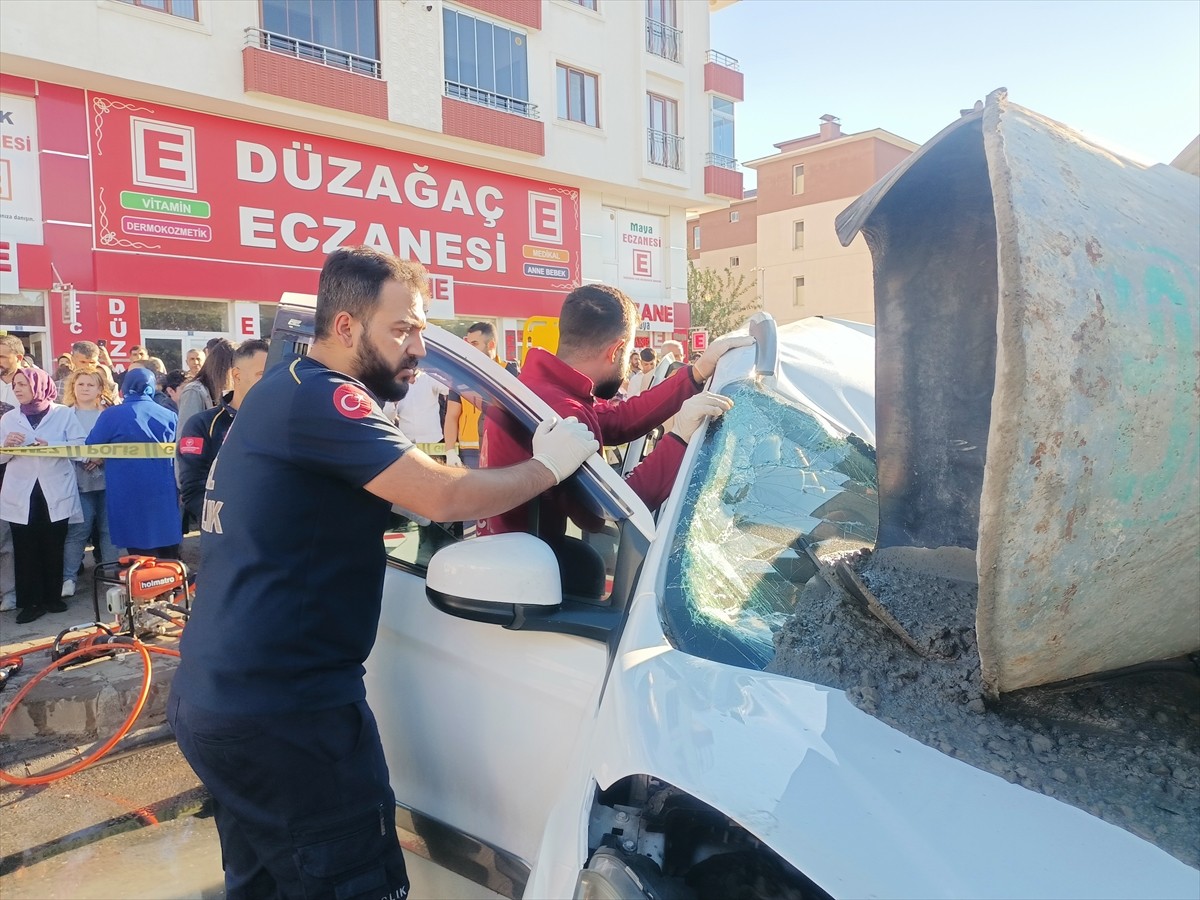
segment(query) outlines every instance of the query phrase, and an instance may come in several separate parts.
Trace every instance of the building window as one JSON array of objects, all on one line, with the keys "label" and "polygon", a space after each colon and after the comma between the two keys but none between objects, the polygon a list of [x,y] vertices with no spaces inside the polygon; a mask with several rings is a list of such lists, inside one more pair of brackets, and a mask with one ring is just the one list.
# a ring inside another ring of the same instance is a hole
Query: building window
[{"label": "building window", "polygon": [[804,250],[804,220],[799,220],[794,222],[793,229],[793,250]]},{"label": "building window", "polygon": [[675,0],[646,0],[646,51],[655,55],[676,62],[681,62],[682,31],[678,28],[677,8]]},{"label": "building window", "polygon": [[794,195],[802,194],[804,191],[804,164],[793,165],[792,176],[792,186]]},{"label": "building window", "polygon": [[710,144],[711,150],[707,163],[729,169],[736,168],[734,141],[734,105],[731,101],[713,96],[710,105]]},{"label": "building window", "polygon": [[740,266],[740,258],[737,256],[731,256],[729,259],[729,265],[731,268]]},{"label": "building window", "polygon": [[805,277],[799,276],[794,278],[793,293],[793,307],[798,308],[804,306],[805,286]]},{"label": "building window", "polygon": [[528,102],[529,95],[526,34],[495,23],[474,17],[443,6],[444,49],[444,72],[447,96],[531,117],[537,117],[537,106]]},{"label": "building window", "polygon": [[701,250],[701,229],[699,225],[693,226],[693,250]]},{"label": "building window", "polygon": [[679,115],[677,101],[648,92],[647,96],[648,110],[648,160],[653,164],[679,170],[683,168],[683,139],[678,132]]},{"label": "building window", "polygon": [[195,21],[197,20],[197,0],[118,0],[123,3],[141,8],[154,10],[178,17]]},{"label": "building window", "polygon": [[567,0],[584,8],[593,11],[597,11],[598,5],[596,0]]},{"label": "building window", "polygon": [[380,77],[378,46],[377,12],[375,3],[326,3],[319,0],[262,0],[262,47],[374,77]]},{"label": "building window", "polygon": [[558,117],[594,127],[598,127],[597,97],[598,91],[598,79],[596,75],[581,71],[559,64],[557,68]]},{"label": "building window", "polygon": [[729,216],[729,221],[734,224],[740,220],[740,211],[730,211]]},{"label": "building window", "polygon": [[229,304],[223,301],[179,300],[159,299],[142,297],[139,303],[140,328],[146,330],[214,332],[227,332],[229,328],[228,318]]}]

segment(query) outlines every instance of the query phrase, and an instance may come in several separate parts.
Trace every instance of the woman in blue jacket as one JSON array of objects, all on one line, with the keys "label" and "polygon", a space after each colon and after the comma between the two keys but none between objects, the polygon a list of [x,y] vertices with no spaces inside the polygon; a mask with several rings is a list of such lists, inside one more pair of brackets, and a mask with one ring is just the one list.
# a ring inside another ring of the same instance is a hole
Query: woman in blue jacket
[{"label": "woman in blue jacket", "polygon": [[[106,462],[106,504],[111,540],[114,545],[127,548],[129,554],[178,559],[182,534],[173,462],[169,457],[143,459],[110,458]],[[118,443],[168,443],[176,440],[177,414],[154,402],[155,378],[153,371],[139,368],[126,373],[122,386],[124,402],[101,413],[87,438],[87,444]]]}]

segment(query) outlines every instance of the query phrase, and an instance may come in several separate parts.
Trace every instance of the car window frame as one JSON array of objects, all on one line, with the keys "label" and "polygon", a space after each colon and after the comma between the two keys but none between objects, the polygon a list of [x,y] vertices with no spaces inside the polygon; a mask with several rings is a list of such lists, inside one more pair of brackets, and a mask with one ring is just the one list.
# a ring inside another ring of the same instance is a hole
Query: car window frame
[{"label": "car window frame", "polygon": [[[549,405],[504,367],[498,366],[488,356],[445,329],[430,324],[423,334],[427,353],[424,368],[429,376],[436,378],[453,391],[460,393],[477,392],[485,384],[488,390],[521,425],[532,432],[539,423],[556,415]],[[644,503],[604,459],[601,453],[592,455],[565,484],[573,484],[592,513],[618,524],[618,528],[633,527],[648,543],[654,535],[654,518]],[[387,556],[387,564],[422,578],[426,576],[427,566]]]}]

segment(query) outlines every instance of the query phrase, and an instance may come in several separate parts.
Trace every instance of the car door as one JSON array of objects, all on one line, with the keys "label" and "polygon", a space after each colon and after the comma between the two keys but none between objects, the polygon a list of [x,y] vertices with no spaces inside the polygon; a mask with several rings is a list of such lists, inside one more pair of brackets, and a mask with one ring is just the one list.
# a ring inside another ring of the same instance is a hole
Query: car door
[{"label": "car door", "polygon": [[[592,714],[608,664],[609,643],[571,635],[514,630],[455,617],[435,608],[426,598],[425,571],[431,549],[453,538],[453,527],[416,524],[398,515],[384,540],[390,557],[377,642],[366,667],[368,698],[378,721],[408,849],[506,896],[520,896],[583,718]],[[512,376],[455,336],[431,327],[427,339],[429,356],[422,366],[457,391],[474,391],[530,426],[551,411]],[[643,553],[653,526],[647,510],[597,454],[576,478],[593,508],[626,534],[626,569],[634,570],[628,559]],[[613,592],[631,589],[632,575],[619,576]]]}]

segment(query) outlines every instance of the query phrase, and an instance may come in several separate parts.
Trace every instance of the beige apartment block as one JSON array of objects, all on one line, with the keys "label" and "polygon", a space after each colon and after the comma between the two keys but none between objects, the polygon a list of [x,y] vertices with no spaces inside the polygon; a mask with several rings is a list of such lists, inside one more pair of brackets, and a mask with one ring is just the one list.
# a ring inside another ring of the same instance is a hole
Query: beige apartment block
[{"label": "beige apartment block", "polygon": [[[0,214],[24,224],[0,235],[0,311],[0,328],[18,336],[38,359],[51,359],[75,340],[119,332],[125,345],[143,344],[172,368],[213,336],[255,337],[270,330],[282,293],[314,293],[323,261],[332,249],[364,243],[423,262],[434,277],[429,315],[443,321],[495,323],[506,359],[516,358],[528,319],[557,316],[570,289],[593,281],[617,285],[638,303],[645,326],[637,341],[654,345],[688,335],[686,214],[744,196],[734,143],[736,109],[745,94],[741,64],[710,44],[711,16],[734,0],[231,0],[0,0],[0,106],[5,118],[0,156]],[[81,314],[63,313],[62,284],[72,286]],[[10,166],[21,186],[12,196]],[[119,363],[125,351],[109,341]]]},{"label": "beige apartment block", "polygon": [[847,247],[842,247],[833,228],[836,215],[919,146],[882,129],[844,135],[835,116],[824,116],[818,133],[775,145],[778,153],[743,164],[757,171],[758,189],[724,209],[705,212],[688,219],[688,257],[699,267],[744,272],[755,281],[754,299],[782,324],[815,314],[870,323],[874,321],[871,253],[860,235]]}]

